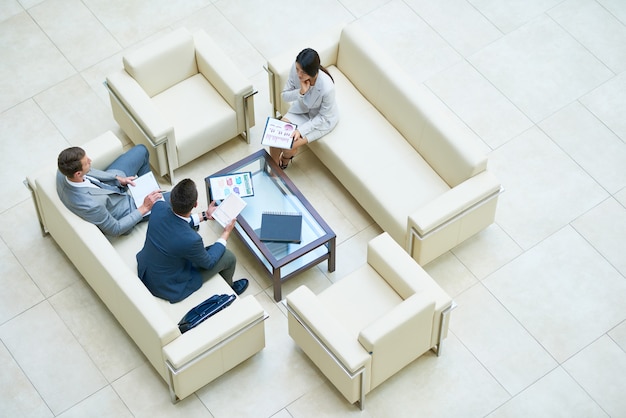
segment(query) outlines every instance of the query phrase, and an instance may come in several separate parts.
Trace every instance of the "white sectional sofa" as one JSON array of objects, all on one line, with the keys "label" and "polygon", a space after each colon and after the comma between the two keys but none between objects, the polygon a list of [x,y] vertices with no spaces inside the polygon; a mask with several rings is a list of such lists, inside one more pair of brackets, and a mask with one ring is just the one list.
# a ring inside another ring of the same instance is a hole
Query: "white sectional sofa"
[{"label": "white sectional sofa", "polygon": [[[362,28],[354,23],[322,34],[303,47],[310,47],[318,51],[323,65],[328,68],[335,81],[337,102],[340,110],[340,122],[330,134],[309,145],[311,149],[383,230],[387,232],[421,264],[427,263],[493,223],[501,185],[494,175],[487,170],[487,158],[481,151],[478,138],[452,111],[427,88],[414,82]],[[281,92],[299,49],[286,52],[267,62],[270,87],[270,99],[277,114],[285,114],[290,106],[281,100]]]},{"label": "white sectional sofa", "polygon": [[[184,398],[264,348],[265,344],[264,321],[268,316],[253,295],[239,297],[227,308],[211,317],[195,328],[183,334],[179,330],[177,324],[187,311],[214,294],[234,293],[220,276],[210,279],[200,289],[182,302],[171,304],[152,295],[137,276],[135,255],[143,246],[147,223],[142,223],[135,227],[130,234],[109,240],[98,228],[70,212],[58,198],[55,182],[56,167],[51,167],[27,179],[44,232],[50,234],[169,386],[172,402]],[[110,131],[87,143],[83,148],[92,159],[94,167],[103,169],[123,152],[120,140]]]}]

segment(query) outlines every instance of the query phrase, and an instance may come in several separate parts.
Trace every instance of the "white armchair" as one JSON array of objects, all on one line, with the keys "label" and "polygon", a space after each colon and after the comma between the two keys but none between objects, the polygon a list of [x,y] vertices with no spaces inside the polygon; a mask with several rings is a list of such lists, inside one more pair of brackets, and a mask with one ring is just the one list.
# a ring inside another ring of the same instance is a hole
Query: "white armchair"
[{"label": "white armchair", "polygon": [[256,92],[250,82],[205,32],[199,31],[192,34],[182,27],[134,51],[123,58],[123,69],[107,77],[105,85],[108,90],[114,118],[133,143],[146,145],[150,151],[150,164],[160,176],[167,175],[174,184],[174,170],[240,134],[249,142],[249,130],[254,124],[254,104],[253,97]]},{"label": "white armchair", "polygon": [[316,296],[305,286],[300,287],[286,297],[285,304],[287,309],[289,334],[313,362],[351,404],[359,400],[359,406],[363,410],[365,395],[421,355],[431,349],[440,354],[442,341],[447,335],[450,311],[456,306],[452,300],[436,283],[386,232],[368,243],[367,264],[334,284]]}]

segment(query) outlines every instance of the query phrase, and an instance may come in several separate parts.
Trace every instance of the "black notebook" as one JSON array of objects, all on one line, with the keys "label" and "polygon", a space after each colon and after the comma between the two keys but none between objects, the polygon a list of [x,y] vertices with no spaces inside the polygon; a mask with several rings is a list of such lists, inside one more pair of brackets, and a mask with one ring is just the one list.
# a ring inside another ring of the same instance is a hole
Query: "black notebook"
[{"label": "black notebook", "polygon": [[299,244],[301,241],[302,217],[302,213],[288,213],[264,212],[262,215],[261,230],[260,237],[261,241],[282,242],[295,243]]}]

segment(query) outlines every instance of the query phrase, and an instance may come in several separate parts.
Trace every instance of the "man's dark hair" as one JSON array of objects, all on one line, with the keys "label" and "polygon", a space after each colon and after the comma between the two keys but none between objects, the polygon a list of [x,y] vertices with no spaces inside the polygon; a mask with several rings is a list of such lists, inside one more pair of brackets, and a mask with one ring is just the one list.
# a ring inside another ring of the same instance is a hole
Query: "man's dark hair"
[{"label": "man's dark hair", "polygon": [[194,207],[198,198],[198,192],[195,183],[190,179],[183,179],[171,189],[170,199],[172,210],[179,215],[187,215]]},{"label": "man's dark hair", "polygon": [[83,167],[81,161],[86,154],[82,148],[78,147],[71,147],[62,151],[58,156],[57,165],[60,172],[67,177],[72,177],[77,171],[81,171]]}]

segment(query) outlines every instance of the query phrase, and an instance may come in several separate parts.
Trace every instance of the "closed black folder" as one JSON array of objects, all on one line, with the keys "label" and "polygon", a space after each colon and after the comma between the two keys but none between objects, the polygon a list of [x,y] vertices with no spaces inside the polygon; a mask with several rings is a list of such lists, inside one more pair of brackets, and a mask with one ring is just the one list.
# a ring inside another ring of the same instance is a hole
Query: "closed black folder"
[{"label": "closed black folder", "polygon": [[262,214],[261,230],[260,237],[261,241],[299,243],[301,242],[302,214],[298,213],[286,213],[266,212]]}]

